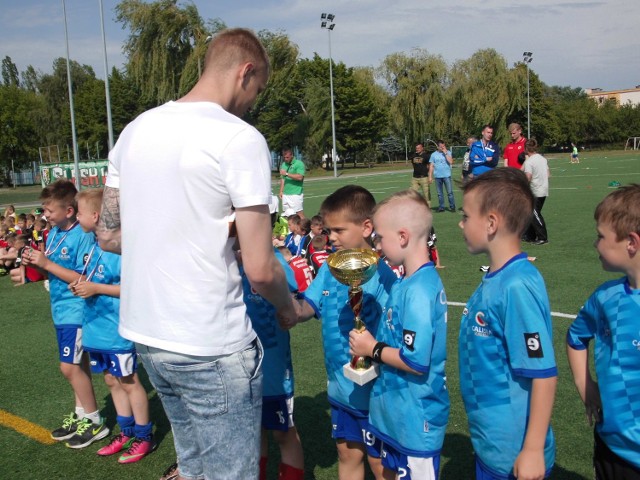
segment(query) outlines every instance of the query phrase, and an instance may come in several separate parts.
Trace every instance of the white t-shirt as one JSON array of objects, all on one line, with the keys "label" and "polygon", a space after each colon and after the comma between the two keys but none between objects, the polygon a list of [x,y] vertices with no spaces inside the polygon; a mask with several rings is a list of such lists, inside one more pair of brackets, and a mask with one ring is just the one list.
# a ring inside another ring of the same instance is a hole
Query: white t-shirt
[{"label": "white t-shirt", "polygon": [[548,163],[546,158],[541,155],[536,153],[528,157],[523,164],[523,171],[532,175],[530,182],[531,189],[535,197],[547,197],[549,192],[548,173]]},{"label": "white t-shirt", "polygon": [[271,198],[270,155],[265,139],[257,130],[216,104],[208,102],[188,103],[170,102],[142,114],[125,128],[109,157],[109,171],[106,186],[119,188],[122,231],[122,278],[119,334],[130,340],[169,351],[200,356],[226,355],[244,348],[253,341],[256,335],[246,314],[238,265],[231,248],[235,239],[229,237],[229,222],[232,217],[232,206],[239,208],[257,205],[268,205]]}]

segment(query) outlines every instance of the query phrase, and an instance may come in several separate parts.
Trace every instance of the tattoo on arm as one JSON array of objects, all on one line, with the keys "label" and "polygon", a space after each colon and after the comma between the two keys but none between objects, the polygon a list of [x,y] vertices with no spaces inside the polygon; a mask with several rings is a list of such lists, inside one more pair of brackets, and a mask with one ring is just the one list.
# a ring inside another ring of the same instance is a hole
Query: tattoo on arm
[{"label": "tattoo on arm", "polygon": [[98,238],[103,249],[110,252],[121,253],[120,218],[119,189],[105,186],[104,190],[102,208],[97,230]]}]

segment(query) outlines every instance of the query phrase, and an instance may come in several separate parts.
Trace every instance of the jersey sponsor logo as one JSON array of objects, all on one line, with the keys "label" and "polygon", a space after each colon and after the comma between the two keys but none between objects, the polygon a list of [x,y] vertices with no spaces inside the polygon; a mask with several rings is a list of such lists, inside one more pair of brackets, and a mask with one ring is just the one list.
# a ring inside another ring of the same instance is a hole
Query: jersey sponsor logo
[{"label": "jersey sponsor logo", "polygon": [[446,299],[446,295],[444,289],[440,291],[439,300],[441,304],[446,305],[447,301]]},{"label": "jersey sponsor logo", "polygon": [[414,351],[414,346],[415,342],[416,332],[408,330],[403,330],[403,340],[405,344],[410,351]]},{"label": "jersey sponsor logo", "polygon": [[483,337],[488,337],[492,336],[491,330],[487,327],[487,323],[484,319],[485,315],[483,312],[477,312],[474,318],[476,325],[472,325],[472,330],[476,336]]},{"label": "jersey sponsor logo", "polygon": [[105,266],[101,264],[102,265],[99,265],[98,269],[98,273],[103,274],[105,269]]},{"label": "jersey sponsor logo", "polygon": [[544,355],[538,331],[534,333],[524,333],[525,342],[527,353],[529,358],[543,358]]},{"label": "jersey sponsor logo", "polygon": [[466,317],[468,315],[469,311],[467,307],[465,305],[464,311],[463,309],[462,315]]},{"label": "jersey sponsor logo", "polygon": [[329,296],[330,293],[329,290],[323,290],[322,293],[323,296]]},{"label": "jersey sponsor logo", "polygon": [[393,324],[392,320],[393,316],[393,309],[391,308],[387,309],[386,322],[388,328],[393,331],[395,330]]},{"label": "jersey sponsor logo", "polygon": [[[632,344],[639,352],[640,350],[640,340],[634,339],[632,340]],[[640,335],[640,332],[639,333]]]}]

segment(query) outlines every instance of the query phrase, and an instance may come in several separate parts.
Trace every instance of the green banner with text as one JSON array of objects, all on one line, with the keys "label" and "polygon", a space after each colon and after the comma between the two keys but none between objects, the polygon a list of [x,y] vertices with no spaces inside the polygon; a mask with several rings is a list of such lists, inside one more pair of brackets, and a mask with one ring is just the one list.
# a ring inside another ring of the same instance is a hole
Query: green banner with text
[{"label": "green banner with text", "polygon": [[[82,188],[103,187],[106,181],[108,166],[108,160],[79,162],[80,184]],[[75,173],[74,162],[69,163],[40,164],[41,182],[43,188],[61,178],[75,181]]]}]

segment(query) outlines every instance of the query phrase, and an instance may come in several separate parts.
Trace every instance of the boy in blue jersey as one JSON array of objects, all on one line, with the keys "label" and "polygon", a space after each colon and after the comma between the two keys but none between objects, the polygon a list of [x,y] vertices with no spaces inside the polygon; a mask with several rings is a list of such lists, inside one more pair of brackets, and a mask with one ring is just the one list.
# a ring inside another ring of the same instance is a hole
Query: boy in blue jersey
[{"label": "boy in blue jersey", "polygon": [[[271,432],[280,449],[281,459],[278,475],[278,480],[302,480],[304,476],[304,459],[302,447],[298,433],[293,421],[294,399],[294,377],[291,356],[289,332],[279,328],[275,308],[252,288],[241,266],[243,295],[248,315],[264,349],[264,355],[262,363],[263,377],[261,451],[259,480],[266,480],[268,455],[268,432]],[[295,293],[298,288],[293,272],[280,252],[276,249],[275,254],[285,272],[290,291]]]},{"label": "boy in blue jersey", "polygon": [[[325,364],[328,376],[328,398],[331,406],[332,426],[332,435],[337,444],[339,462],[338,469],[340,479],[364,479],[365,473],[364,458],[368,456],[369,464],[377,479],[382,479],[382,467],[380,461],[380,443],[370,431],[368,420],[370,394],[373,382],[361,386],[346,378],[343,373],[343,366],[351,360],[349,353],[349,332],[354,328],[354,315],[349,304],[348,287],[338,282],[331,274],[326,263],[321,266],[315,279],[303,295],[301,319],[306,320],[314,316],[321,319]],[[361,186],[347,185],[334,192],[323,201],[320,211],[332,245],[337,250],[356,248],[371,248],[370,240],[373,229],[371,217],[375,202],[373,195]],[[361,317],[369,330],[376,331],[381,314],[385,311],[391,287],[397,278],[388,265],[380,261],[374,277],[362,286],[363,292]]]},{"label": "boy in blue jersey", "polygon": [[[80,277],[68,286],[74,295],[85,299],[82,342],[84,350],[89,352],[92,368],[95,373],[103,373],[105,381],[110,391],[117,415],[117,421],[120,427],[120,433],[112,438],[108,445],[98,450],[97,454],[103,456],[113,455],[122,452],[117,462],[122,464],[133,463],[140,460],[154,449],[147,394],[136,373],[137,361],[134,344],[118,334],[120,297],[120,255],[102,251],[96,241],[89,254]],[[98,223],[102,203],[103,189],[86,189],[77,194],[78,213],[77,218],[80,225],[85,232],[94,234]],[[73,446],[74,436],[69,441],[69,446]]]},{"label": "boy in blue jersey", "polygon": [[[597,479],[640,479],[640,255],[640,185],[634,184],[617,189],[607,196],[596,208],[594,217],[597,223],[597,237],[595,245],[604,270],[623,273],[624,277],[604,283],[589,297],[569,329],[567,336],[567,351],[576,386],[585,406],[589,424],[595,423],[594,465]],[[588,347],[591,339],[595,339],[594,353],[597,384],[591,377],[588,359]]]},{"label": "boy in blue jersey", "polygon": [[427,243],[431,226],[432,216],[426,201],[414,190],[396,193],[376,206],[373,219],[376,234],[381,250],[392,265],[402,265],[406,275],[393,286],[388,308],[374,336],[368,331],[359,334],[355,329],[350,334],[351,354],[370,356],[380,364],[380,377],[376,380],[371,394],[369,419],[372,433],[383,442],[382,464],[384,468],[384,478],[429,479],[438,480],[440,453],[443,444],[449,411],[449,398],[445,376],[447,308],[444,287],[430,257]]},{"label": "boy in blue jersey", "polygon": [[82,271],[84,263],[95,243],[95,236],[83,232],[76,219],[77,206],[75,198],[77,191],[73,183],[66,180],[59,180],[44,188],[40,196],[44,207],[45,215],[53,227],[48,235],[45,251],[30,249],[23,254],[23,264],[38,268],[48,274],[52,316],[57,336],[61,372],[73,388],[75,396],[75,412],[65,416],[62,426],[51,432],[52,439],[59,441],[67,440],[72,448],[81,448],[107,436],[109,431],[99,412],[92,384],[88,357],[82,350],[82,327],[84,307],[84,300],[73,295],[67,285],[75,282]]},{"label": "boy in blue jersey", "polygon": [[462,315],[459,339],[459,364],[461,392],[468,418],[471,438],[475,453],[477,479],[542,479],[549,475],[555,459],[555,444],[550,421],[557,380],[557,369],[553,352],[550,306],[543,278],[520,248],[522,234],[528,225],[533,213],[533,197],[525,174],[521,170],[505,167],[485,172],[463,186],[463,218],[459,224],[469,252],[473,254],[486,253],[489,259],[490,270],[467,303]]}]

